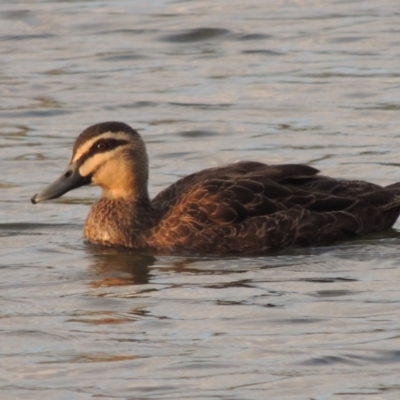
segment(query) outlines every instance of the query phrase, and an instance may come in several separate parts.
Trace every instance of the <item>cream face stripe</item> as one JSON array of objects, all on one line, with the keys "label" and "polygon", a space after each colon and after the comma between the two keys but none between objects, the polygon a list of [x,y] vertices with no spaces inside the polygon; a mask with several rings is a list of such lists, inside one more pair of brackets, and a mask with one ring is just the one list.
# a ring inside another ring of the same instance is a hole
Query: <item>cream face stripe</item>
[{"label": "cream face stripe", "polygon": [[85,142],[77,149],[75,154],[73,156],[71,163],[76,162],[86,153],[90,150],[94,143],[102,139],[112,139],[128,141],[129,143],[130,137],[130,136],[124,132],[105,132]]},{"label": "cream face stripe", "polygon": [[79,167],[79,171],[80,175],[84,177],[89,176],[89,175],[94,173],[101,165],[113,158],[116,152],[120,150],[117,148],[107,152],[93,155],[93,156],[88,159]]}]

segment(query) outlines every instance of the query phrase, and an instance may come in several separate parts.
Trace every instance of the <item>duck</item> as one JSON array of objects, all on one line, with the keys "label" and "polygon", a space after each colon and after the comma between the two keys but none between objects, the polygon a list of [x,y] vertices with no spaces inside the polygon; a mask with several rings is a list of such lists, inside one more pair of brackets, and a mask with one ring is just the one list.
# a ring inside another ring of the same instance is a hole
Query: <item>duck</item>
[{"label": "duck", "polygon": [[391,228],[400,214],[400,182],[386,187],[364,181],[337,179],[319,174],[319,169],[303,164],[290,164],[270,165],[256,161],[242,161],[224,166],[209,168],[191,174],[180,179],[151,199],[148,192],[149,164],[145,143],[137,131],[123,122],[109,121],[93,125],[84,130],[76,139],[68,167],[57,180],[31,198],[33,204],[58,198],[70,191],[86,185],[98,185],[102,190],[100,198],[93,205],[84,225],[83,237],[90,242],[107,246],[117,246],[145,251],[173,253],[222,254],[265,254],[272,251],[295,246],[320,246]]}]

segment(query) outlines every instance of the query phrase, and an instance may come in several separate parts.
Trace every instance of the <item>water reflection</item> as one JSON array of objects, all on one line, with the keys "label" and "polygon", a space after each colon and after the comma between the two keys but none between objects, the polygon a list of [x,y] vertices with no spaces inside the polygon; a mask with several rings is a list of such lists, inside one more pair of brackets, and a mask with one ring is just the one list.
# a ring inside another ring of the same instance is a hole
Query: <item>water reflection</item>
[{"label": "water reflection", "polygon": [[92,262],[90,267],[95,273],[99,279],[91,283],[93,287],[110,286],[135,285],[141,285],[148,284],[150,279],[150,267],[155,264],[156,258],[151,255],[141,254],[127,249],[119,248],[115,248],[93,245],[87,245],[87,251],[91,256]]},{"label": "water reflection", "polygon": [[[201,275],[231,275],[233,270],[237,274],[248,272],[246,266],[240,267],[244,260],[237,257],[199,257],[161,256],[142,253],[131,249],[121,248],[109,247],[87,243],[85,247],[85,252],[90,255],[90,269],[95,273],[96,278],[91,284],[92,287],[133,285],[143,285],[151,283],[152,272],[150,268],[154,266],[165,273],[169,273]],[[243,284],[235,281],[234,283],[227,282],[227,287]],[[215,266],[221,264],[221,269]],[[229,267],[231,261],[232,268]]]}]

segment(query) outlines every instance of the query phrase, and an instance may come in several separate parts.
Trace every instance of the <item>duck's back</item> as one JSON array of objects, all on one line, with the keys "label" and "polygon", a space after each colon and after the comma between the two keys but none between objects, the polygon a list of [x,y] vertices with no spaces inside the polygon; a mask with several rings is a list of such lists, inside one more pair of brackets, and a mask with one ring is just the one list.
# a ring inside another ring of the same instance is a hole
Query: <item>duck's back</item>
[{"label": "duck's back", "polygon": [[149,244],[155,247],[219,253],[259,253],[292,245],[326,244],[358,235],[390,228],[396,220],[400,212],[400,198],[392,188],[385,188],[368,182],[338,180],[318,175],[319,170],[305,165],[276,165],[270,166],[255,162],[241,162],[223,167],[204,170],[183,178],[159,194],[152,202],[153,206],[161,212],[162,217],[153,229],[149,238]]}]

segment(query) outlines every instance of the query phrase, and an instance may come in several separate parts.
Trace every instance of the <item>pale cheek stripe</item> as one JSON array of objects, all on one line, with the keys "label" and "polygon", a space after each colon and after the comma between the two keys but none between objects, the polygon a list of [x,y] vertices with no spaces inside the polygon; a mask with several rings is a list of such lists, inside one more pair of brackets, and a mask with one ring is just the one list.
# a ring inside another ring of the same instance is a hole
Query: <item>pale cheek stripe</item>
[{"label": "pale cheek stripe", "polygon": [[100,166],[112,158],[115,154],[117,150],[118,149],[116,149],[103,153],[96,154],[94,155],[88,159],[79,167],[79,171],[80,175],[84,177],[88,176],[98,169]]},{"label": "pale cheek stripe", "polygon": [[81,158],[84,154],[88,152],[94,143],[101,139],[112,139],[129,141],[130,138],[126,133],[122,132],[105,132],[85,142],[78,148],[71,161],[71,162],[75,162]]}]

